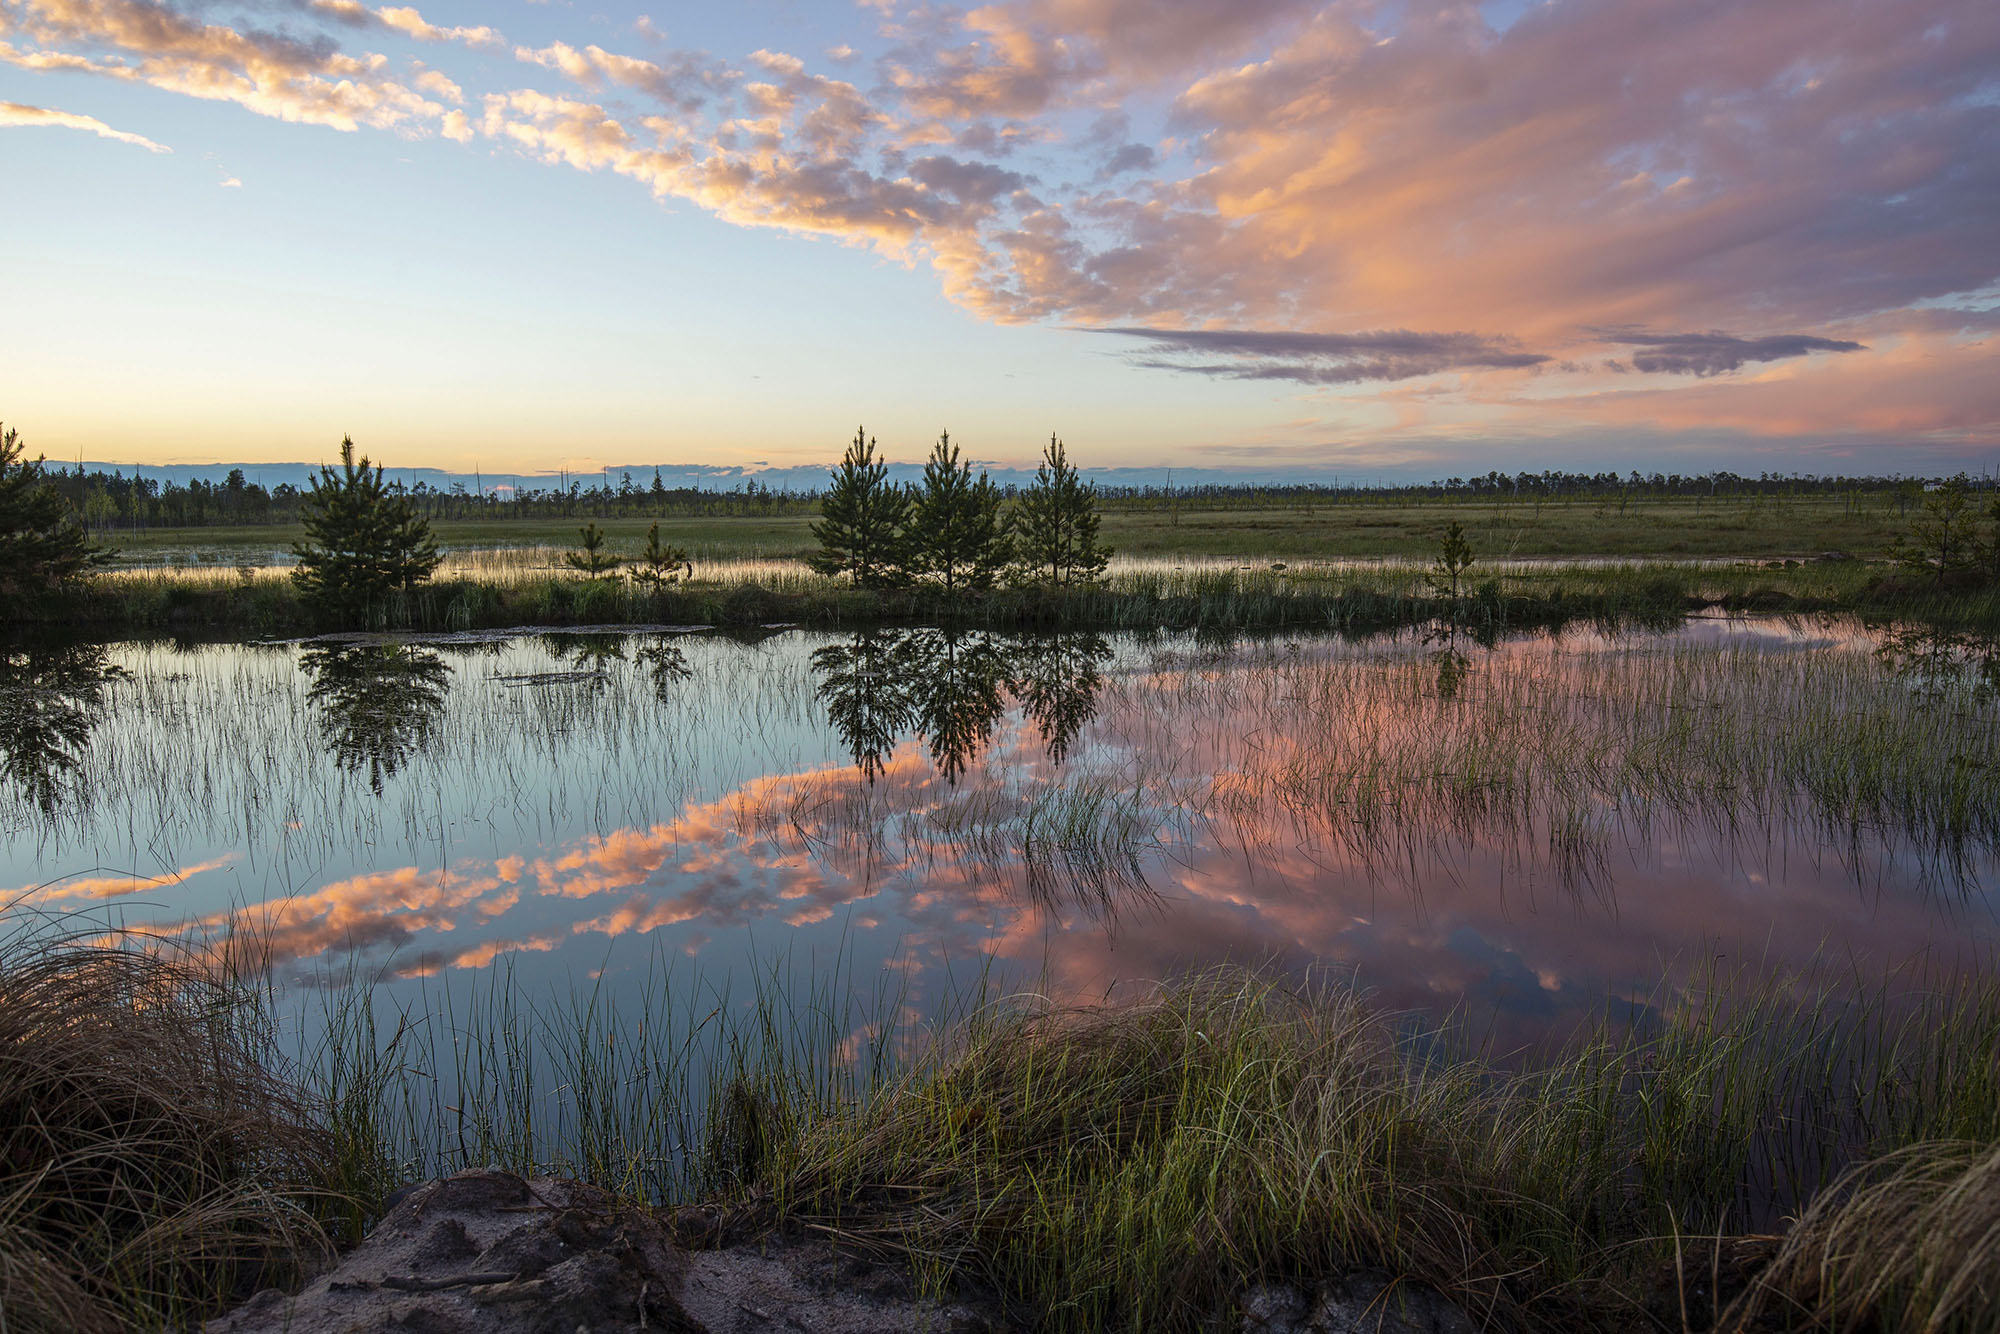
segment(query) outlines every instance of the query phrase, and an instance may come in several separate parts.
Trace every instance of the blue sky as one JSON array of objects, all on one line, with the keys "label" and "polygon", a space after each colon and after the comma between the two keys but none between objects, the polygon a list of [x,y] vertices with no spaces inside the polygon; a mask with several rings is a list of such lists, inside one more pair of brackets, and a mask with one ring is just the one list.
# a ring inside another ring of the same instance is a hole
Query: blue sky
[{"label": "blue sky", "polygon": [[1993,329],[2000,269],[2000,18],[1983,3],[1310,4],[1300,0],[1013,0],[977,8],[879,3],[362,5],[358,0],[0,0],[0,159],[11,188],[0,268],[8,313],[0,415],[49,456],[141,462],[318,459],[348,431],[379,459],[411,466],[521,470],[634,462],[803,465],[832,458],[863,421],[896,459],[916,459],[945,426],[983,461],[1025,463],[1054,429],[1083,463],[1420,476],[1541,466],[1914,471],[1989,465],[2000,455]]}]

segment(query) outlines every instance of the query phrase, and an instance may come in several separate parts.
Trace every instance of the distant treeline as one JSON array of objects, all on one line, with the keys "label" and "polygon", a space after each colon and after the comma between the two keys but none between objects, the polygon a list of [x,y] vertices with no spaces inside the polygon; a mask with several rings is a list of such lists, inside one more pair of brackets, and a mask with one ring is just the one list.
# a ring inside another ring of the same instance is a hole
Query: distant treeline
[{"label": "distant treeline", "polygon": [[[1105,509],[1153,510],[1166,508],[1239,509],[1453,500],[1584,499],[1617,503],[1668,497],[1715,498],[1841,496],[1854,500],[1894,500],[1907,509],[1925,488],[1922,479],[1761,473],[1752,478],[1724,470],[1707,474],[1524,472],[1492,473],[1402,485],[1349,484],[1099,485],[1097,493]],[[626,471],[615,481],[476,493],[459,482],[448,487],[389,485],[427,519],[456,520],[805,516],[818,513],[822,491],[777,489],[750,480],[729,491],[664,485],[657,471],[649,481]],[[196,478],[185,483],[134,475],[49,467],[45,475],[95,530],[298,523],[306,490],[286,482],[266,489],[235,469],[220,483]],[[1018,488],[1006,484],[999,491],[1011,501]],[[1975,479],[1974,486],[1989,487],[1992,479]]]},{"label": "distant treeline", "polygon": [[[421,481],[412,486],[390,481],[388,490],[408,498],[419,515],[432,520],[807,515],[816,511],[819,492],[782,491],[750,481],[730,492],[664,485],[657,473],[646,486],[625,472],[618,483],[499,491],[476,494],[462,483],[439,489]],[[242,469],[233,469],[221,483],[196,478],[184,483],[112,472],[48,469],[47,476],[93,528],[124,528],[286,524],[299,522],[308,490],[286,482],[267,488],[247,479]]]}]

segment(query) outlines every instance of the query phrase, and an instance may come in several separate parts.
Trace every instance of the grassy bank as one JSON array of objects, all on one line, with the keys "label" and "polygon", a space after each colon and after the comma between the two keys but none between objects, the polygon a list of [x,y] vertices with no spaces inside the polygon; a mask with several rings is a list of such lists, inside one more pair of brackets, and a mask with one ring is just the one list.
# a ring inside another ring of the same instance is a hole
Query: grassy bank
[{"label": "grassy bank", "polygon": [[[986,1285],[1041,1328],[1191,1330],[1227,1325],[1248,1284],[1374,1268],[1442,1289],[1498,1330],[1990,1330],[2000,1315],[1992,1193],[2000,1154],[2000,986],[1924,977],[1860,995],[1829,977],[1685,989],[1533,1052],[1491,1053],[1453,1032],[1415,1031],[1337,980],[1296,989],[1237,974],[1196,977],[1121,1008],[1066,1008],[1029,999],[968,1005],[921,1030],[868,1021],[897,1009],[856,1005],[851,987],[770,985],[750,999],[661,993],[639,1015],[608,1012],[591,997],[524,999],[498,973],[447,1033],[424,1013],[385,1026],[365,994],[347,993],[303,1067],[289,1068],[251,1037],[265,1031],[255,997],[146,955],[100,949],[34,950],[15,939],[1,965],[0,1091],[11,1101],[0,1276],[10,1329],[157,1327],[213,1305],[342,1222],[341,1195],[366,1214],[396,1181],[473,1163],[579,1175],[625,1193],[693,1205],[712,1237],[799,1226],[912,1264],[928,1283]],[[213,1091],[139,1050],[202,1052]]]},{"label": "grassy bank", "polygon": [[[887,624],[955,624],[1007,629],[1373,630],[1454,617],[1474,626],[1532,626],[1584,619],[1673,616],[1704,608],[1765,612],[1840,612],[1978,626],[2000,625],[2000,585],[1958,578],[1949,586],[1862,562],[1557,564],[1476,567],[1457,602],[1434,591],[1422,564],[1306,565],[1273,562],[1255,567],[1127,568],[1084,588],[1001,588],[985,594],[950,594],[931,587],[873,593],[793,567],[767,564],[709,568],[706,576],[655,593],[624,582],[519,567],[441,578],[391,600],[365,629],[430,632],[529,626],[679,624],[754,626],[778,623],[837,629]],[[282,571],[131,571],[102,575],[68,596],[16,610],[16,624],[63,626],[102,636],[157,632],[280,635],[334,628],[320,622]]]}]

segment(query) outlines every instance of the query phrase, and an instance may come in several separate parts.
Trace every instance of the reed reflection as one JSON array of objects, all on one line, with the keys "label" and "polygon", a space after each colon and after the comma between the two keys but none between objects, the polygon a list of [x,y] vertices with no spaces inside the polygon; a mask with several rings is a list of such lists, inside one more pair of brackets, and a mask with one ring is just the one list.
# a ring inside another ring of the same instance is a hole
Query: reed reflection
[{"label": "reed reflection", "polygon": [[[1947,962],[1992,944],[2000,748],[1961,662],[1934,705],[1875,656],[1882,643],[1859,635],[1714,624],[1716,638],[1588,633],[1488,641],[1463,625],[1371,644],[1302,637],[1221,648],[1180,635],[1121,642],[1115,671],[1100,639],[884,630],[830,639],[800,634],[756,651],[722,638],[637,637],[598,658],[603,685],[507,692],[492,683],[578,681],[577,639],[526,642],[499,659],[505,675],[459,671],[436,740],[410,767],[454,776],[440,788],[491,823],[449,849],[347,838],[358,859],[246,914],[201,901],[203,928],[222,940],[258,933],[275,961],[364,956],[401,976],[480,967],[504,952],[558,977],[601,967],[613,946],[698,956],[719,975],[776,937],[933,960],[981,957],[1068,996],[1234,961],[1288,972],[1327,962],[1354,969],[1394,1009],[1493,1015],[1506,1042],[1522,1042],[1611,995],[1644,998],[1672,959],[1853,960],[1859,977],[1923,953]],[[232,707],[212,674],[141,681],[189,714]],[[115,746],[116,721],[103,725],[91,763],[177,765],[180,752]],[[325,785],[308,733],[300,784]],[[834,728],[796,727],[823,707]],[[140,693],[118,690],[112,719]]]},{"label": "reed reflection", "polygon": [[343,772],[366,775],[372,790],[381,794],[386,779],[394,777],[434,736],[443,715],[452,674],[450,667],[435,651],[417,645],[372,645],[312,646],[301,654],[300,666],[314,680],[307,697],[318,711],[318,727],[323,742]]},{"label": "reed reflection", "polygon": [[106,684],[126,674],[109,662],[103,645],[0,649],[0,767],[16,800],[37,810],[45,820],[53,820],[70,805],[88,797],[88,785],[82,782],[81,765],[90,737],[102,715]]},{"label": "reed reflection", "polygon": [[913,731],[924,738],[933,763],[948,782],[956,783],[990,739],[1013,697],[1035,724],[1051,758],[1060,764],[1083,725],[1094,715],[1110,645],[1100,636],[1080,634],[1008,638],[985,632],[923,629],[861,632],[849,642],[816,649],[811,661],[819,680],[815,693],[864,776],[874,782],[899,738]]}]

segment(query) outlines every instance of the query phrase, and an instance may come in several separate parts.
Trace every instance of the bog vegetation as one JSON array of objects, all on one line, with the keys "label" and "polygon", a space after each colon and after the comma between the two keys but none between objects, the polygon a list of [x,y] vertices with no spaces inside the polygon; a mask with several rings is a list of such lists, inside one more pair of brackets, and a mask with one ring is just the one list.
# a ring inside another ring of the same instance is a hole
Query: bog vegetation
[{"label": "bog vegetation", "polygon": [[[594,991],[530,998],[497,971],[455,1029],[357,987],[331,996],[297,1060],[282,1055],[252,935],[182,956],[156,936],[79,940],[36,921],[0,939],[0,1327],[97,1331],[185,1326],[353,1233],[402,1181],[475,1163],[573,1174],[637,1198],[701,1204],[734,1235],[790,1226],[908,1261],[929,1286],[985,1285],[1052,1330],[1232,1328],[1251,1284],[1372,1267],[1440,1289],[1500,1330],[1869,1330],[1984,1334],[2000,1326],[2000,990],[1987,974],[1901,975],[1872,985],[1810,969],[1748,985],[1699,973],[1526,1052],[1493,1050],[1459,1027],[1381,1013],[1349,980],[1203,974],[1113,1009],[973,992],[914,1030],[899,997],[768,980],[744,1006],[697,985],[620,1014]],[[1519,835],[1581,895],[1615,854],[1612,822],[1768,837],[1788,823],[1928,869],[1938,894],[1972,904],[1978,859],[2000,848],[2000,745],[1986,726],[2000,659],[1971,641],[1922,627],[1884,637],[1898,664],[1738,651],[1720,681],[1712,656],[1670,650],[1536,667],[1496,656],[1469,679],[1467,648],[1512,623],[1684,612],[1691,604],[1878,607],[2000,622],[2000,506],[1968,478],[1880,493],[1901,530],[1894,563],[1537,570],[1510,563],[1456,517],[1426,516],[1423,560],[1373,571],[1296,565],[1110,569],[1100,497],[1052,436],[1033,486],[1007,495],[941,435],[917,486],[898,485],[860,430],[822,496],[764,500],[812,527],[810,566],[693,578],[694,554],[653,522],[637,555],[599,524],[664,501],[625,487],[534,569],[447,569],[428,522],[448,501],[399,491],[351,445],[291,504],[304,528],[294,575],[105,576],[83,520],[9,430],[0,439],[0,588],[10,607],[114,608],[132,624],[179,625],[211,605],[249,627],[627,622],[961,621],[913,633],[860,632],[812,657],[816,696],[867,778],[914,725],[946,779],[961,778],[1012,695],[1059,764],[1096,697],[1142,686],[1100,672],[1101,642],[1009,644],[962,624],[1200,629],[1210,636],[1148,676],[1174,726],[1203,742],[1240,744],[1231,768],[1181,781],[1133,746],[1113,772],[896,835],[1017,864],[1032,892],[1112,891],[1193,812],[1249,842],[1276,810],[1297,852],[1364,865],[1387,884],[1480,835]],[[0,655],[8,777],[59,839],[77,802],[122,802],[157,840],[231,820],[267,832],[289,794],[248,768],[183,780],[171,732],[123,737],[122,761],[85,774],[76,760],[114,670],[93,647]],[[300,844],[369,841],[388,785],[413,766],[504,769],[492,726],[447,710],[452,667],[431,647],[317,644],[299,654],[317,732],[271,743],[324,749],[355,791],[318,779]],[[1249,689],[1213,670],[1218,632],[1419,623],[1437,637],[1389,670],[1358,655],[1277,662]],[[803,847],[882,846],[824,787],[802,787],[767,823]],[[1650,484],[1542,478],[1526,491],[1626,511]],[[674,762],[654,709],[634,705],[612,744],[646,748],[655,786]],[[662,642],[632,659],[659,701],[684,681],[686,661]],[[568,675],[619,707],[608,647],[581,646]],[[194,685],[145,682],[177,718],[224,716]],[[1521,496],[1521,481],[1494,476],[1446,486],[1445,495]],[[1143,500],[1179,533],[1179,495]],[[576,493],[534,500],[570,526]],[[578,715],[549,707],[536,720],[552,738]]]},{"label": "bog vegetation", "polygon": [[[365,991],[332,997],[320,1045],[297,1072],[274,1062],[258,992],[133,944],[30,946],[17,937],[0,954],[1,1294],[11,1329],[107,1331],[185,1323],[284,1275],[381,1210],[388,1191],[411,1177],[470,1164],[579,1176],[635,1199],[704,1205],[707,1236],[745,1241],[770,1228],[799,1228],[911,1264],[926,1287],[995,1290],[1038,1329],[1192,1331],[1232,1326],[1252,1284],[1370,1268],[1441,1290],[1497,1331],[1860,1330],[1985,1334],[2000,1311],[1990,1278],[2000,1264],[2000,991],[1928,977],[1844,1000],[1822,975],[1784,978],[1748,995],[1726,984],[1653,998],[1651,1022],[1591,1025],[1510,1066],[1451,1029],[1412,1031],[1338,978],[1289,987],[1238,972],[1201,975],[1113,1009],[969,995],[954,1015],[919,1031],[898,1027],[896,999],[769,982],[746,1009],[717,994],[658,995],[637,1023],[583,993],[533,1002],[497,976],[467,1026],[444,1038],[419,1015],[384,1026]],[[1794,1222],[1757,1213],[1775,1181],[1797,1190]]]},{"label": "bog vegetation", "polygon": [[[290,1256],[371,1217],[402,1180],[477,1162],[578,1174],[636,1197],[702,1204],[730,1236],[794,1227],[909,1260],[926,1283],[996,1288],[1042,1329],[1234,1329],[1250,1284],[1372,1267],[1439,1288],[1501,1330],[1991,1330],[2000,1080],[2000,998],[1989,975],[1919,971],[1865,982],[1828,967],[1746,984],[1698,971],[1527,1051],[1496,1049],[1454,1024],[1380,1012],[1348,979],[1200,975],[1112,1009],[971,991],[912,1029],[902,1001],[839,981],[760,980],[750,998],[663,971],[636,1007],[591,988],[545,996],[488,971],[460,1010],[400,1009],[363,989],[334,993],[292,1065],[271,1044],[252,931],[199,959],[158,953],[158,936],[53,951],[19,938],[0,948],[0,1090],[21,1089],[0,1154],[0,1258],[11,1318],[32,1329],[160,1327],[277,1277]],[[1089,693],[1227,763],[1175,772],[1135,734],[1062,781],[896,823],[818,780],[740,814],[791,853],[895,858],[885,839],[931,839],[924,866],[958,853],[1100,871],[1163,836],[1163,812],[1197,812],[1243,848],[1275,827],[1299,856],[1365,863],[1387,893],[1480,836],[1517,831],[1531,854],[1591,875],[1619,853],[1609,818],[1701,845],[1712,828],[1770,847],[1796,819],[1861,865],[1874,837],[1898,866],[1936,858],[1940,899],[1968,912],[2000,835],[2000,742],[1989,732],[1991,660],[1974,677],[1964,641],[1896,643],[1893,668],[1829,635],[1788,652],[1635,642],[1622,652],[1492,653],[1454,696],[1428,645],[1240,648],[1256,675],[1230,676],[1214,639],[1166,645],[1144,672],[1097,672],[1094,647],[1008,663],[1009,687],[1054,752],[1074,730],[1069,696]],[[583,683],[449,705],[448,672],[473,675],[479,649],[375,645],[243,650],[244,676],[195,667],[201,648],[129,688],[127,706],[173,719],[293,716],[282,703],[304,675],[317,730],[276,725],[245,748],[253,764],[211,766],[174,731],[123,726],[78,799],[114,804],[144,836],[172,844],[233,824],[309,858],[376,841],[411,806],[376,795],[406,766],[434,790],[534,753],[601,714],[547,803],[626,807],[674,780],[677,724],[653,694],[681,688],[670,659],[596,649],[561,640]],[[819,698],[858,757],[918,719],[944,771],[956,731],[1003,708],[991,635],[858,635],[813,664]],[[107,1163],[123,1203],[80,1219],[61,1194]],[[1482,570],[1442,550],[1426,578]],[[352,782],[287,758],[327,751]],[[749,701],[746,717],[783,718],[776,693]],[[64,1023],[56,998],[108,996]],[[713,674],[744,690],[737,660]]]}]

